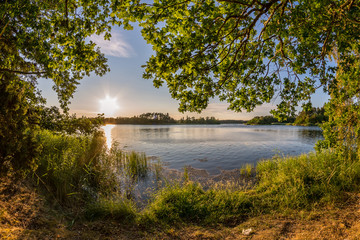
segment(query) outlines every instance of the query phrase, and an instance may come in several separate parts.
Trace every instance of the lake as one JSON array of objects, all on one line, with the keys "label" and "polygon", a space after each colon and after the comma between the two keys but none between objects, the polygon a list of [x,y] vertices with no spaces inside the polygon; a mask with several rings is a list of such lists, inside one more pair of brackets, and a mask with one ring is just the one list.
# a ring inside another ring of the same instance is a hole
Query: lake
[{"label": "lake", "polygon": [[271,158],[275,155],[298,155],[303,153],[307,153],[314,150],[314,145],[318,140],[323,138],[320,128],[316,127],[287,126],[281,125],[251,126],[240,124],[223,124],[219,125],[107,125],[103,127],[107,139],[107,143],[110,147],[112,142],[116,141],[119,147],[127,151],[133,150],[139,152],[143,152],[150,157],[158,157],[167,167],[180,170],[189,165],[195,168],[205,169],[211,174],[217,174],[222,170],[228,170],[240,168],[244,165],[248,163],[255,165],[259,160]]}]

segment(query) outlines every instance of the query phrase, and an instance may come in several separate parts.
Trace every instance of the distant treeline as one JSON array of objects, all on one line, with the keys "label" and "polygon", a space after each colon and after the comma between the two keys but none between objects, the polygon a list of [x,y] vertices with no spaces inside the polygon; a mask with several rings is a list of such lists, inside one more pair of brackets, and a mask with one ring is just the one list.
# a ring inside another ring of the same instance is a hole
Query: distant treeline
[{"label": "distant treeline", "polygon": [[325,111],[323,107],[321,108],[312,108],[309,110],[305,110],[301,111],[298,115],[294,117],[290,117],[285,121],[279,122],[275,117],[271,116],[257,116],[250,120],[246,122],[246,124],[251,125],[259,125],[280,124],[288,124],[292,125],[309,126],[313,126],[318,125],[324,122],[328,121],[328,117],[324,115]]},{"label": "distant treeline", "polygon": [[325,111],[324,107],[320,108],[311,108],[311,109],[307,111],[303,110],[303,111],[299,113],[294,122],[294,125],[302,125],[304,126],[317,125],[328,121],[328,116],[325,115]]},{"label": "distant treeline", "polygon": [[246,120],[220,120],[218,121],[222,124],[243,124],[247,122]]},{"label": "distant treeline", "polygon": [[318,125],[328,120],[327,116],[324,115],[324,107],[320,108],[312,108],[309,110],[303,110],[297,115],[293,117],[289,117],[286,121],[279,122],[275,117],[271,116],[257,116],[252,119],[248,121],[240,120],[219,120],[214,117],[202,117],[198,118],[192,117],[187,116],[180,119],[181,120],[176,120],[169,115],[169,113],[163,114],[165,113],[152,112],[154,113],[144,113],[138,116],[128,117],[105,118],[104,121],[105,124],[143,124],[148,125],[155,124],[153,125],[160,124],[238,124],[259,125],[282,124],[307,126]]},{"label": "distant treeline", "polygon": [[295,121],[295,117],[288,118],[286,121],[280,122],[274,117],[272,116],[257,116],[252,119],[246,122],[247,125],[264,125],[277,124],[281,124],[292,123]]},{"label": "distant treeline", "polygon": [[193,117],[189,117],[187,116],[186,118],[182,118],[176,122],[180,123],[178,124],[220,124],[220,121],[216,119],[214,118],[216,117],[208,117],[204,118],[204,117],[197,118]]},{"label": "distant treeline", "polygon": [[164,114],[165,113],[159,113],[153,112],[155,113],[145,113],[138,116],[128,117],[106,118],[104,119],[104,123],[107,124],[162,124],[220,124],[219,120],[215,119],[215,117],[202,117],[198,118],[192,117],[181,118],[180,120],[175,120],[174,118],[170,117],[168,113]]},{"label": "distant treeline", "polygon": [[138,116],[128,117],[127,117],[105,118],[104,123],[107,124],[176,124],[176,120],[171,117],[170,117],[168,113],[165,114],[161,113],[145,113]]}]

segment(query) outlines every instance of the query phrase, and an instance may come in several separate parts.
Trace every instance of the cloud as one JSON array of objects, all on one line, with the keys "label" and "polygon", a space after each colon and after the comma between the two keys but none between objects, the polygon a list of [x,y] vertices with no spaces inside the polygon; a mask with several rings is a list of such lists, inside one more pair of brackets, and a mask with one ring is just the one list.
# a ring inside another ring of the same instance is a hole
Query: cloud
[{"label": "cloud", "polygon": [[96,43],[98,47],[100,47],[102,53],[106,55],[118,57],[128,58],[129,57],[133,54],[133,50],[130,44],[127,43],[123,38],[120,33],[116,32],[111,32],[112,36],[110,40],[111,41],[105,40],[104,39],[104,34],[96,35],[92,35],[89,39]]}]

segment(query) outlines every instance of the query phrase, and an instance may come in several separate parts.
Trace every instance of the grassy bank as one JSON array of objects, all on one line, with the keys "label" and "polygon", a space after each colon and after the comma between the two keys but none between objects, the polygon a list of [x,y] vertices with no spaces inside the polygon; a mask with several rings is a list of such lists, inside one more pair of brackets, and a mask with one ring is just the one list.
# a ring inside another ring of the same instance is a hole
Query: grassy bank
[{"label": "grassy bank", "polygon": [[249,217],[276,212],[284,212],[296,210],[305,210],[309,211],[326,206],[333,206],[349,197],[349,193],[359,191],[360,175],[360,163],[356,161],[345,162],[329,151],[326,152],[312,153],[295,157],[277,157],[271,160],[263,161],[258,164],[256,168],[257,183],[252,189],[232,189],[216,186],[205,191],[198,183],[188,182],[182,185],[169,186],[158,193],[143,214],[153,221],[162,221],[166,223],[187,222],[207,224],[216,223],[240,222]]},{"label": "grassy bank", "polygon": [[[51,209],[58,209],[72,225],[74,222],[111,221],[133,226],[141,226],[145,229],[152,229],[156,226],[166,230],[171,226],[183,226],[187,225],[212,226],[220,224],[224,226],[234,226],[254,217],[266,215],[320,211],[325,208],[340,206],[346,201],[359,192],[360,176],[360,164],[359,160],[345,161],[333,152],[327,151],[292,157],[278,157],[258,163],[255,176],[249,172],[255,172],[247,167],[240,172],[247,177],[255,178],[255,183],[252,187],[237,185],[230,183],[214,184],[205,188],[201,184],[191,181],[187,178],[158,185],[151,192],[146,204],[140,208],[133,194],[134,189],[142,180],[152,176],[159,180],[161,176],[160,166],[152,162],[143,154],[124,152],[115,148],[107,150],[104,138],[100,132],[90,136],[57,134],[47,131],[38,132],[37,138],[41,143],[41,154],[37,162],[38,166],[35,172],[31,173],[31,179],[37,192],[51,205]],[[8,215],[2,213],[0,221],[5,222]]]},{"label": "grassy bank", "polygon": [[[40,159],[37,174],[50,190],[59,202],[71,204],[85,202],[89,207],[87,211],[88,216],[111,216],[118,219],[125,218],[137,219],[141,222],[161,222],[167,224],[178,222],[215,223],[232,221],[274,211],[285,211],[291,209],[303,209],[310,210],[317,207],[336,203],[346,197],[346,193],[358,191],[360,180],[360,161],[345,161],[330,151],[326,151],[319,153],[312,153],[295,157],[278,157],[258,163],[256,167],[256,185],[250,189],[244,189],[240,186],[230,188],[223,186],[215,185],[205,190],[199,183],[188,181],[169,184],[153,194],[148,205],[141,211],[137,210],[130,196],[131,184],[144,177],[148,174],[149,168],[146,157],[142,154],[133,153],[126,153],[114,148],[107,152],[102,135],[86,137],[63,135],[55,135],[49,132],[44,132],[39,135],[43,144],[43,153]],[[129,184],[127,188],[120,185]]]}]

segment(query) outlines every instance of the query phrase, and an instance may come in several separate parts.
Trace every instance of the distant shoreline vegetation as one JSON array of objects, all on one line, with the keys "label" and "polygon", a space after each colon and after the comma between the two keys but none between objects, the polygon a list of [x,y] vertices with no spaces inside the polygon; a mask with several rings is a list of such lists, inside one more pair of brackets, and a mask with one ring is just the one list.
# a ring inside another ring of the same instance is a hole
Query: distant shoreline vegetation
[{"label": "distant shoreline vegetation", "polygon": [[189,117],[189,116],[181,118],[180,120],[176,120],[167,113],[166,114],[162,113],[158,113],[154,112],[155,113],[145,113],[138,116],[128,117],[104,118],[104,124],[136,124],[154,125],[177,124],[210,124],[233,123],[244,123],[247,121],[239,120],[219,120],[214,117],[199,117],[201,118]]},{"label": "distant shoreline vegetation", "polygon": [[286,121],[283,121],[279,122],[278,119],[272,116],[257,116],[250,120],[245,123],[248,125],[284,125],[305,126],[318,126],[322,124],[323,123],[328,121],[328,117],[325,115],[325,111],[323,107],[321,108],[312,108],[308,110],[304,110],[302,111],[297,115],[293,117],[289,117]]},{"label": "distant shoreline vegetation", "polygon": [[295,121],[295,117],[291,117],[284,121],[279,122],[275,117],[271,116],[257,116],[246,122],[246,125],[283,125],[287,124],[288,125],[292,125],[294,122]]},{"label": "distant shoreline vegetation", "polygon": [[131,117],[118,117],[104,118],[104,124],[123,124],[146,125],[157,125],[180,124],[235,124],[258,125],[284,125],[307,126],[318,126],[324,122],[328,121],[328,117],[325,115],[325,111],[323,107],[321,108],[310,108],[309,110],[305,110],[301,111],[298,115],[291,117],[284,121],[278,121],[278,119],[271,115],[267,116],[257,116],[248,121],[244,120],[219,120],[214,117],[202,117],[198,118],[186,116],[178,120],[176,120],[169,115],[169,113],[163,114],[165,113],[152,112],[154,113],[144,113],[140,115]]}]

